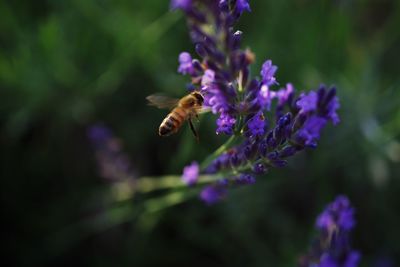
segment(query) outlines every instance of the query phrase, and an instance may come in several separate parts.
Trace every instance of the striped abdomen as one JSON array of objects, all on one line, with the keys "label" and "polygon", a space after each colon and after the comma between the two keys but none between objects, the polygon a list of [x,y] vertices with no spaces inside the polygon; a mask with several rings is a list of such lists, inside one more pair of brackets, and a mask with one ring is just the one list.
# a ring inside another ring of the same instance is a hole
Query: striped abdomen
[{"label": "striped abdomen", "polygon": [[162,122],[159,128],[159,135],[162,136],[167,136],[177,132],[187,118],[188,114],[184,108],[180,107],[176,107],[170,112]]}]

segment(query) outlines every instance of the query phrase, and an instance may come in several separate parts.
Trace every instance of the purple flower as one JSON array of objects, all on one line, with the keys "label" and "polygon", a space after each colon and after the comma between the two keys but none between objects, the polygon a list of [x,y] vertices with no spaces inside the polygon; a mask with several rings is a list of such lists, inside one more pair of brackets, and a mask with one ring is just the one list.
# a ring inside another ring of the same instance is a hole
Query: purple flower
[{"label": "purple flower", "polygon": [[210,86],[213,81],[214,81],[215,77],[215,72],[213,70],[209,69],[207,69],[204,73],[201,80],[201,84],[205,90],[206,90],[208,86]]},{"label": "purple flower", "polygon": [[197,180],[198,180],[199,172],[200,171],[199,166],[197,162],[192,162],[191,165],[184,167],[183,172],[182,179],[186,184],[190,186],[196,184]]},{"label": "purple flower", "polygon": [[314,111],[317,109],[317,105],[318,97],[317,93],[315,91],[311,91],[307,94],[303,94],[300,99],[296,102],[298,108],[299,107],[301,110],[301,112],[305,113],[309,112]]},{"label": "purple flower", "polygon": [[350,204],[348,198],[344,196],[338,196],[334,202],[328,205],[324,211],[317,219],[316,224],[318,228],[323,229],[329,230],[335,228],[342,229],[348,231],[352,229],[355,225],[354,216],[354,211]]},{"label": "purple flower", "polygon": [[278,99],[278,105],[282,106],[288,101],[289,97],[293,92],[294,94],[294,88],[292,84],[288,83],[285,88],[283,88],[274,93],[274,97]]},{"label": "purple flower", "polygon": [[357,267],[361,258],[361,257],[360,253],[356,251],[352,251],[347,257],[343,265],[345,267]]},{"label": "purple flower", "polygon": [[333,256],[328,253],[323,254],[321,257],[320,263],[319,263],[318,267],[357,267],[361,258],[361,255],[356,251],[351,251],[345,258],[340,261],[339,261],[333,257]]},{"label": "purple flower", "polygon": [[282,158],[284,158],[289,157],[293,155],[298,151],[298,147],[294,146],[288,146],[284,148],[279,152],[279,157]]},{"label": "purple flower", "polygon": [[181,9],[186,11],[190,9],[192,4],[192,0],[171,0],[171,1],[170,5],[171,9]]},{"label": "purple flower", "polygon": [[322,213],[318,217],[316,221],[316,226],[320,233],[317,239],[312,243],[313,245],[308,254],[301,257],[300,262],[301,267],[311,266],[322,267],[357,267],[361,258],[360,253],[351,249],[349,235],[351,230],[355,224],[353,216],[354,212],[347,197],[343,196],[338,196],[334,202],[330,203]]},{"label": "purple flower", "polygon": [[268,169],[265,164],[261,163],[256,163],[257,164],[253,165],[253,168],[252,169],[255,174],[260,175],[267,173]]},{"label": "purple flower", "polygon": [[262,82],[268,86],[270,86],[276,84],[277,84],[276,79],[274,76],[276,71],[277,71],[277,66],[273,65],[271,60],[268,60],[263,63],[262,68],[260,73],[262,77]]},{"label": "purple flower", "polygon": [[195,70],[194,69],[192,62],[192,58],[190,54],[187,52],[183,52],[181,53],[180,53],[178,61],[179,61],[178,72],[182,74],[193,74]]},{"label": "purple flower", "polygon": [[264,134],[265,130],[265,119],[263,113],[260,112],[256,114],[248,121],[248,130],[250,137],[261,136]]},{"label": "purple flower", "polygon": [[217,134],[221,134],[222,133],[228,135],[232,135],[233,133],[233,128],[236,122],[236,120],[234,117],[227,113],[222,113],[218,119],[217,120],[217,125],[218,127],[216,131]]},{"label": "purple flower", "polygon": [[235,178],[235,180],[236,184],[241,185],[250,185],[255,183],[256,181],[255,177],[249,174],[241,174],[240,176]]},{"label": "purple flower", "polygon": [[321,257],[321,259],[319,265],[316,266],[320,267],[340,267],[337,264],[336,260],[332,258],[329,254],[323,254]]},{"label": "purple flower", "polygon": [[316,145],[316,141],[319,139],[322,128],[326,125],[327,120],[321,117],[314,115],[307,119],[303,126],[298,132],[296,138],[299,142],[307,146],[315,147]]},{"label": "purple flower", "polygon": [[99,175],[108,181],[112,182],[116,182],[126,180],[132,180],[135,176],[132,170],[129,159],[127,155],[123,153],[122,149],[122,145],[119,139],[114,137],[111,130],[100,124],[92,126],[88,128],[88,136],[94,147],[98,169]]},{"label": "purple flower", "polygon": [[236,9],[239,14],[242,14],[244,11],[251,12],[250,6],[248,0],[237,0],[236,5]]},{"label": "purple flower", "polygon": [[226,167],[229,166],[232,154],[227,152],[222,154],[218,157],[207,167],[205,172],[208,174],[212,174],[215,173],[221,169]]},{"label": "purple flower", "polygon": [[205,91],[204,96],[205,94],[204,101],[204,106],[209,107],[211,107],[211,110],[214,114],[227,112],[231,109],[229,103],[226,98],[224,94],[217,88],[209,88]]},{"label": "purple flower", "polygon": [[263,84],[258,92],[258,94],[256,100],[261,108],[269,110],[272,98],[272,95],[268,85],[264,84],[264,86]]},{"label": "purple flower", "polygon": [[200,196],[201,200],[202,200],[209,205],[214,204],[220,201],[226,196],[227,192],[226,186],[225,182],[219,182],[221,183],[214,184],[207,186],[201,191]]}]

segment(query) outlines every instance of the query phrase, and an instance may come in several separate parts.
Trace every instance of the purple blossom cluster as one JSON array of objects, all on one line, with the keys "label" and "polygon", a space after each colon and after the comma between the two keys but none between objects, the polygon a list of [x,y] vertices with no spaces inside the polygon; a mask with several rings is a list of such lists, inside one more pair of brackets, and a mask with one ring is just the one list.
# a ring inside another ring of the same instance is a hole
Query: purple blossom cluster
[{"label": "purple blossom cluster", "polygon": [[110,129],[106,127],[101,124],[97,124],[88,128],[87,134],[95,150],[95,155],[97,163],[100,176],[106,180],[110,182],[117,182],[125,180],[133,180],[134,175],[129,159],[127,155],[123,153],[122,148],[121,142],[115,137],[113,135]]},{"label": "purple blossom cluster", "polygon": [[350,242],[350,231],[355,227],[354,210],[346,196],[338,196],[334,202],[330,203],[322,213],[318,217],[316,221],[316,227],[319,231],[319,235],[315,240],[308,254],[302,256],[299,260],[298,267],[357,267],[361,257],[360,253],[351,249]]},{"label": "purple blossom cluster", "polygon": [[[315,148],[320,137],[321,132],[328,122],[336,124],[340,121],[336,112],[339,107],[339,103],[335,87],[328,88],[323,84],[316,90],[296,95],[293,85],[289,84],[282,88],[274,89],[279,85],[275,76],[278,68],[269,59],[264,62],[261,69],[259,78],[250,78],[250,66],[255,60],[255,55],[248,49],[244,50],[240,48],[243,32],[234,29],[234,25],[244,12],[251,12],[249,0],[171,0],[171,9],[181,9],[186,16],[191,38],[195,46],[195,50],[199,59],[194,58],[187,52],[182,52],[179,56],[178,72],[191,77],[192,88],[202,93],[204,97],[204,105],[210,108],[211,112],[218,115],[216,133],[241,137],[242,141],[229,148],[212,162],[207,168],[200,171],[208,174],[225,173],[228,180],[234,181],[239,175],[247,175],[252,176],[264,174],[272,167],[284,167],[287,163],[287,158],[308,147]],[[227,190],[216,190],[221,184],[213,184],[203,190],[207,193],[201,193],[201,198],[207,202],[213,202],[224,197],[211,197],[212,193],[220,192],[224,196]],[[236,183],[229,182],[225,187]],[[214,201],[207,201],[208,196]]]}]

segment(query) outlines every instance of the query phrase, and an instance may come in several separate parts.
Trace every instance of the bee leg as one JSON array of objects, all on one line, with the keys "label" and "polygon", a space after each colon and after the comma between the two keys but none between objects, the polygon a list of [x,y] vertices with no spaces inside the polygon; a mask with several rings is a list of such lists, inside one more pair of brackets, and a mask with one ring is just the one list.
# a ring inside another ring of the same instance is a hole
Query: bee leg
[{"label": "bee leg", "polygon": [[190,117],[189,119],[188,119],[191,130],[195,137],[197,141],[198,142],[199,142],[199,138],[198,134],[193,125],[192,120]]},{"label": "bee leg", "polygon": [[197,122],[200,122],[198,114],[196,112],[195,116],[197,120]]}]

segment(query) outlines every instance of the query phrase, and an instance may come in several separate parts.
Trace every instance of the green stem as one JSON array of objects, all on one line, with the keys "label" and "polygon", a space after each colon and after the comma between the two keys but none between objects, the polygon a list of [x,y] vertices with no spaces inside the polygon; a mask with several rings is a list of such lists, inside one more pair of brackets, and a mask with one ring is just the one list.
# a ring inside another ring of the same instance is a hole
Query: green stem
[{"label": "green stem", "polygon": [[[136,180],[135,188],[135,192],[140,193],[148,193],[156,190],[173,189],[187,187],[187,185],[182,180],[180,175],[167,175],[169,176],[153,177],[141,177]],[[205,184],[213,182],[221,178],[220,175],[200,175],[198,178],[198,184]]]},{"label": "green stem", "polygon": [[173,192],[162,197],[147,200],[143,205],[144,209],[144,213],[150,213],[157,212],[169,207],[182,203],[188,199],[196,195],[198,191],[198,190],[191,189],[190,191],[185,192],[179,191]]}]

